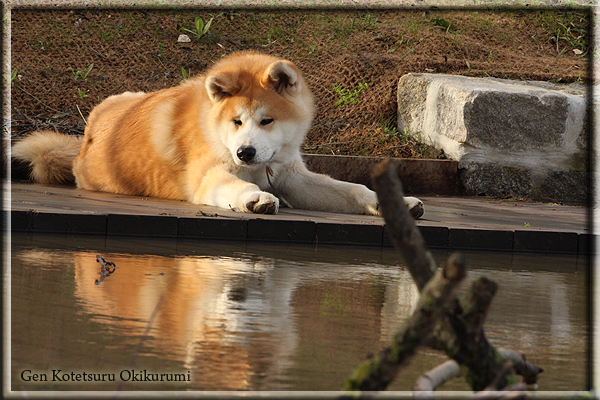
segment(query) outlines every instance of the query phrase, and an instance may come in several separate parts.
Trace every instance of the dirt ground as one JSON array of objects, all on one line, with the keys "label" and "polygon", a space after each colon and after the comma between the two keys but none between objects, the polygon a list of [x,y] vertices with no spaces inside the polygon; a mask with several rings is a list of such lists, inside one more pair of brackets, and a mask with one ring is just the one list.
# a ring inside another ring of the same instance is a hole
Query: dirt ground
[{"label": "dirt ground", "polygon": [[[310,153],[400,157],[443,158],[443,153],[416,142],[396,127],[396,83],[402,75],[411,72],[428,72],[542,81],[589,83],[589,44],[587,33],[591,17],[584,11],[563,10],[459,11],[437,10],[270,10],[105,10],[88,8],[81,10],[12,10],[12,76],[12,136],[19,136],[40,128],[48,128],[71,134],[82,134],[85,126],[84,119],[94,106],[107,96],[125,91],[151,91],[176,85],[187,77],[201,73],[216,60],[234,51],[252,49],[290,59],[303,71],[316,96],[318,111],[304,147]],[[187,43],[178,40],[183,33],[191,39]]]}]

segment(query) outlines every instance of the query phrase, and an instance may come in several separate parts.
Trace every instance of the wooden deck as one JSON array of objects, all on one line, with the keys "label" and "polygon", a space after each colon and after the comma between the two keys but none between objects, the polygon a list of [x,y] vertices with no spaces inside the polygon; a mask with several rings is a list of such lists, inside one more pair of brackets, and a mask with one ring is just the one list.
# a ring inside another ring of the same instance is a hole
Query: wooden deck
[{"label": "wooden deck", "polygon": [[[187,202],[93,192],[66,186],[54,186],[26,183],[5,182],[5,207],[11,218],[11,229],[15,231],[171,237],[277,241],[339,244],[390,245],[380,217],[327,213],[283,208],[278,215],[263,215],[243,214],[220,208],[195,205]],[[420,196],[425,205],[425,215],[417,223],[428,245],[432,247],[583,253],[590,252],[589,208],[470,197]]]}]

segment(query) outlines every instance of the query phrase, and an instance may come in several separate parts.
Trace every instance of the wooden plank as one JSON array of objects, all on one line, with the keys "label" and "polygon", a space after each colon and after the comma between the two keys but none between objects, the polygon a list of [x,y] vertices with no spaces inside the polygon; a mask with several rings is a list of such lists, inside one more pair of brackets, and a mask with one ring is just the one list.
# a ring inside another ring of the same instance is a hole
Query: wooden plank
[{"label": "wooden plank", "polygon": [[[105,223],[107,234],[225,238],[311,242],[322,239],[321,243],[353,243],[390,245],[385,233],[382,229],[384,223],[381,217],[332,213],[282,208],[278,215],[260,215],[234,212],[216,207],[195,205],[188,202],[87,191],[73,187],[18,183],[11,183],[10,211],[14,211],[14,227],[19,230],[34,231],[82,232],[88,223],[93,233],[101,233]],[[590,248],[589,209],[582,207],[565,206],[528,202],[522,202],[473,197],[424,196],[425,216],[417,222],[429,244],[438,247],[458,247],[465,246],[507,250],[511,247],[525,250],[548,251],[587,252]],[[104,219],[85,219],[86,216],[104,216]]]}]

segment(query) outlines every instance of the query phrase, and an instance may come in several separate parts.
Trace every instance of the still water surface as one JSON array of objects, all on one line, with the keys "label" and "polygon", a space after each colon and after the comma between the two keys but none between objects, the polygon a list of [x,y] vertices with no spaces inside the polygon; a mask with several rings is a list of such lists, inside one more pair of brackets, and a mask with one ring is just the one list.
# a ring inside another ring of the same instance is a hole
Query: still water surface
[{"label": "still water surface", "polygon": [[[400,264],[393,249],[224,242],[151,240],[147,239],[12,234],[11,273],[11,390],[269,390],[318,391],[339,390],[343,381],[366,356],[381,349],[410,314],[419,296],[406,268]],[[469,270],[467,282],[484,275],[500,284],[484,329],[494,346],[514,349],[545,370],[539,381],[540,391],[574,391],[586,389],[589,371],[588,260],[575,256],[481,252],[467,252]],[[410,390],[417,376],[447,359],[440,352],[424,349],[409,363],[389,389],[400,391]],[[97,254],[116,264],[116,271],[99,284],[100,270]],[[441,388],[445,390],[468,390],[466,383],[460,378]],[[448,257],[446,250],[433,253],[439,264]],[[147,382],[149,374],[164,374],[161,382]]]}]

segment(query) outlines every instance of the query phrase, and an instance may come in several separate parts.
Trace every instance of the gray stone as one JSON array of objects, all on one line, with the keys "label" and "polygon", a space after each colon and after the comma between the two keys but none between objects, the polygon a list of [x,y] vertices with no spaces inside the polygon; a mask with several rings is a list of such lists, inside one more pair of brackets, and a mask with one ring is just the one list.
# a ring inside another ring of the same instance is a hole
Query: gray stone
[{"label": "gray stone", "polygon": [[459,169],[458,174],[462,188],[462,194],[479,196],[483,195],[498,198],[526,198],[531,191],[532,185],[532,177],[530,172],[516,167],[492,165],[471,164],[463,168]]},{"label": "gray stone", "polygon": [[398,89],[398,128],[426,143],[441,149],[452,159],[459,161],[459,180],[465,194],[485,194],[496,197],[547,197],[558,196],[558,201],[579,201],[587,196],[587,187],[582,187],[581,182],[586,180],[588,165],[587,105],[586,88],[580,85],[559,86],[546,82],[524,82],[491,78],[477,78],[439,74],[407,74],[400,78]]},{"label": "gray stone", "polygon": [[591,185],[588,173],[579,171],[552,171],[541,184],[536,186],[532,192],[531,197],[536,198],[543,198],[552,201],[565,201],[581,203],[587,203],[590,199],[588,198]]}]

